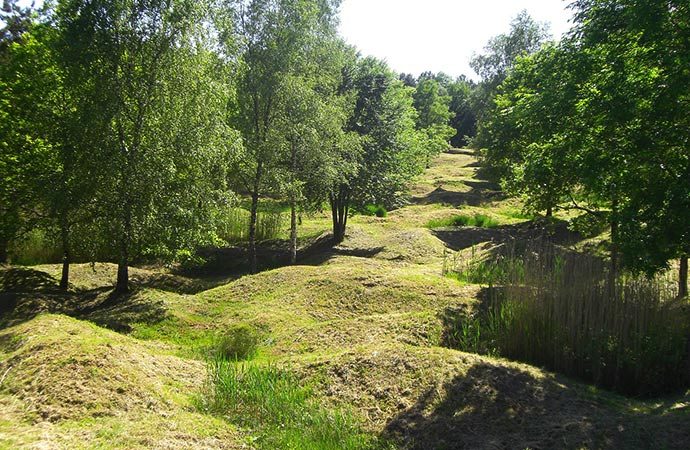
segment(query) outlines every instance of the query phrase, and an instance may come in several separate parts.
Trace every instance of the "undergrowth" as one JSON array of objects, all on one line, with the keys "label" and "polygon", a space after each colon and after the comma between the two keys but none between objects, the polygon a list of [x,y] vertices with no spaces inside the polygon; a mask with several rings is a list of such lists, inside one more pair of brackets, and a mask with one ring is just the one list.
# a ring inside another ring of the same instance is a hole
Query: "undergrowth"
[{"label": "undergrowth", "polygon": [[477,213],[471,216],[467,215],[456,215],[447,218],[430,220],[426,225],[426,227],[431,229],[436,228],[451,227],[470,226],[486,228],[494,228],[498,226],[499,222],[492,218],[486,215]]},{"label": "undergrowth", "polygon": [[245,323],[233,324],[217,341],[216,350],[219,357],[229,360],[250,360],[257,354],[261,338],[260,332],[250,325]]},{"label": "undergrowth", "polygon": [[388,213],[385,207],[380,205],[375,205],[371,204],[365,206],[363,210],[363,214],[369,216],[375,216],[380,218],[387,217]]},{"label": "undergrowth", "polygon": [[314,399],[310,389],[301,385],[296,376],[285,370],[270,365],[264,366],[247,362],[240,363],[217,357],[209,361],[207,382],[201,396],[196,403],[203,412],[219,415],[234,423],[250,430],[254,446],[267,449],[307,449],[322,450],[382,448],[376,438],[363,432],[358,421],[347,411],[327,409]]},{"label": "undergrowth", "polygon": [[[249,237],[250,211],[242,208],[234,207],[219,213],[217,234],[220,239],[230,244],[247,241]],[[257,215],[256,236],[256,240],[261,241],[275,239],[280,236],[284,223],[284,213],[280,210],[275,210],[267,209],[258,211]]]}]

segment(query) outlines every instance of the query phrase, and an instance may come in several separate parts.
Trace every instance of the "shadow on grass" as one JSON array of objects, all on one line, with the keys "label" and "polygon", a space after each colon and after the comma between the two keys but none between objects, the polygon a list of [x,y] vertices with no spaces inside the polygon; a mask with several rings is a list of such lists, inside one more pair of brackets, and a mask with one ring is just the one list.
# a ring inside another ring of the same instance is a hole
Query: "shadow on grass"
[{"label": "shadow on grass", "polygon": [[114,293],[111,286],[106,286],[88,290],[78,290],[64,291],[60,290],[58,281],[45,272],[23,267],[9,267],[0,269],[0,328],[16,325],[30,320],[42,313],[54,313],[68,315],[79,319],[91,321],[99,325],[118,331],[130,331],[132,323],[148,323],[160,321],[166,317],[166,311],[162,302],[141,297],[139,288],[135,282],[134,288],[130,293],[123,295]]},{"label": "shadow on grass", "polygon": [[8,267],[0,270],[0,292],[24,292],[28,291],[35,292],[44,292],[53,293],[59,291],[59,282],[54,278],[45,272],[24,267]]},{"label": "shadow on grass", "polygon": [[93,322],[100,326],[119,332],[129,333],[132,329],[132,324],[137,323],[153,324],[161,321],[167,317],[167,308],[162,300],[154,300],[140,296],[140,291],[136,289],[126,294],[118,294],[111,290],[90,293],[89,298],[84,295],[82,306],[72,314],[77,318]]},{"label": "shadow on grass", "polygon": [[596,400],[582,388],[568,388],[565,379],[558,377],[540,378],[521,369],[476,363],[467,373],[456,377],[441,387],[431,388],[418,398],[415,404],[403,411],[386,425],[383,435],[407,449],[462,449],[559,448],[568,449],[591,448],[690,448],[690,414],[686,411],[669,411],[667,406],[660,405],[647,414],[633,412],[632,408],[618,397],[599,394]]},{"label": "shadow on grass", "polygon": [[[216,277],[222,279],[225,284],[231,279],[249,274],[250,258],[248,247],[244,245],[235,247],[202,249],[199,254],[207,262],[196,267],[178,271],[180,275],[197,278],[201,280]],[[352,256],[366,258],[370,258],[385,250],[383,246],[371,248],[343,248],[338,246],[331,233],[324,233],[301,244],[297,254],[297,265],[321,265],[336,256]],[[279,240],[261,242],[257,246],[257,263],[259,271],[270,270],[291,265],[291,257],[288,241]]]},{"label": "shadow on grass", "polygon": [[[0,328],[15,325],[32,319],[40,313],[65,314],[79,319],[88,320],[105,327],[122,332],[130,332],[132,323],[154,323],[164,319],[167,313],[163,302],[146,293],[145,289],[153,289],[180,294],[195,294],[230,282],[248,273],[249,255],[246,246],[231,248],[209,249],[202,254],[207,261],[205,265],[172,273],[133,271],[130,277],[131,292],[124,294],[115,294],[111,283],[92,289],[72,289],[67,292],[61,291],[57,280],[45,272],[25,267],[0,267]],[[307,242],[298,253],[299,264],[322,264],[335,254],[356,254],[360,256],[370,256],[383,249],[371,251],[336,250],[331,235],[325,234]],[[259,268],[264,271],[290,264],[290,254],[286,241],[268,241],[259,246]]]},{"label": "shadow on grass", "polygon": [[457,207],[466,205],[471,206],[480,206],[488,202],[498,200],[505,198],[504,194],[497,190],[488,189],[491,183],[487,182],[469,182],[463,182],[468,185],[475,184],[475,187],[470,186],[471,190],[467,192],[450,191],[440,187],[429,193],[420,197],[415,197],[410,201],[414,204],[422,205],[437,204],[445,204]]},{"label": "shadow on grass", "polygon": [[575,244],[585,238],[580,234],[569,229],[567,221],[537,219],[512,225],[506,225],[493,228],[467,227],[460,227],[456,229],[447,228],[432,230],[433,234],[445,243],[447,247],[455,251],[463,250],[483,243],[490,242],[494,244],[514,243],[520,241],[527,241],[543,240],[558,245],[566,246]]}]

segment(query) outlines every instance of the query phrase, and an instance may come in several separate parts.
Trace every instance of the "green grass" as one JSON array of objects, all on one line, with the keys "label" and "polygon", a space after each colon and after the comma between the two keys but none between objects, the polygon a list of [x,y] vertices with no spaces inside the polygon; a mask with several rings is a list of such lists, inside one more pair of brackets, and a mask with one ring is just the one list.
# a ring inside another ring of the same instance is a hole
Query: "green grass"
[{"label": "green grass", "polygon": [[431,229],[436,228],[451,227],[470,226],[486,228],[494,228],[500,225],[498,221],[486,215],[477,213],[471,216],[467,215],[455,215],[451,217],[439,219],[434,219],[427,222],[426,227]]},{"label": "green grass", "polygon": [[[230,244],[240,242],[247,241],[249,237],[250,212],[244,208],[233,207],[219,213],[219,226],[217,232],[220,239]],[[256,240],[261,241],[275,239],[279,237],[286,221],[282,210],[273,208],[275,209],[262,209],[257,213]]]},{"label": "green grass", "polygon": [[25,234],[23,239],[17,241],[12,244],[9,250],[11,260],[13,264],[24,265],[32,265],[50,262],[59,262],[61,259],[61,253],[59,248],[54,239],[52,239],[47,231],[43,229],[34,229]]},{"label": "green grass", "polygon": [[246,323],[239,323],[231,326],[218,340],[216,347],[216,351],[219,357],[234,361],[243,360],[249,360],[253,358],[257,355],[261,338],[261,334],[257,329]]},{"label": "green grass", "polygon": [[388,213],[384,206],[376,205],[370,205],[365,206],[363,210],[363,214],[369,216],[375,216],[380,218],[387,217]]},{"label": "green grass", "polygon": [[313,397],[310,389],[301,385],[294,374],[271,365],[263,366],[251,363],[235,363],[222,358],[215,358],[209,362],[209,376],[206,388],[196,404],[202,411],[229,418],[234,423],[249,428],[256,446],[268,449],[364,449],[377,447],[376,439],[362,431],[359,423],[350,413],[340,410],[329,410],[318,403]]}]

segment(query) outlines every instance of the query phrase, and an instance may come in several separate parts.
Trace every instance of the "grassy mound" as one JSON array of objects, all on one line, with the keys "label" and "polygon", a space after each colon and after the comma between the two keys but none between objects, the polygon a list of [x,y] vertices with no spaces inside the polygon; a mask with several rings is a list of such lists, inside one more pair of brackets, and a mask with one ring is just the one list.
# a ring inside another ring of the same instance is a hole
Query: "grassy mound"
[{"label": "grassy mound", "polygon": [[352,405],[364,413],[370,429],[399,444],[404,448],[418,449],[483,448],[680,448],[686,448],[690,441],[688,404],[670,402],[652,405],[597,391],[562,377],[552,375],[530,366],[438,348],[422,348],[403,345],[356,347],[336,355],[304,361],[302,368],[306,376],[317,381],[325,398],[336,406]]},{"label": "grassy mound", "polygon": [[[449,333],[448,313],[463,315],[475,312],[486,290],[468,277],[461,283],[442,274],[462,267],[463,260],[488,253],[506,240],[527,239],[544,227],[523,214],[516,199],[503,199],[491,184],[475,177],[480,169],[471,153],[443,154],[413,187],[412,205],[388,213],[386,217],[353,216],[345,242],[335,247],[325,246],[304,254],[301,266],[285,267],[232,281],[217,279],[194,280],[163,270],[132,269],[136,291],[122,302],[106,303],[116,273],[114,264],[73,265],[73,288],[69,296],[56,291],[57,264],[0,272],[0,306],[12,312],[1,316],[0,343],[0,448],[250,448],[298,448],[315,429],[333,448],[341,437],[338,423],[349,423],[354,442],[391,442],[405,449],[450,448],[690,448],[690,394],[644,402],[623,398],[523,364],[441,348]],[[429,221],[484,214],[500,224],[494,228],[426,229]],[[319,237],[331,225],[325,213],[306,218],[299,232]],[[207,367],[204,359],[221,347],[227,358],[252,361]],[[208,393],[208,374],[217,374],[211,402],[199,408],[199,394]],[[92,323],[57,315],[36,314],[58,311]],[[266,406],[266,398],[263,391],[277,400]]]},{"label": "grassy mound", "polygon": [[[111,447],[164,447],[176,441],[185,446],[222,441],[237,442],[233,430],[220,422],[202,421],[202,416],[191,413],[188,392],[199,386],[203,364],[170,356],[160,344],[146,344],[85,322],[59,315],[41,315],[28,322],[0,332],[0,370],[3,380],[0,390],[0,397],[8,406],[8,418],[0,421],[0,442],[8,445],[50,437],[48,441],[61,447],[89,446],[92,438]],[[19,424],[19,429],[32,427],[45,428],[48,434],[25,433],[7,433],[10,420]]]}]

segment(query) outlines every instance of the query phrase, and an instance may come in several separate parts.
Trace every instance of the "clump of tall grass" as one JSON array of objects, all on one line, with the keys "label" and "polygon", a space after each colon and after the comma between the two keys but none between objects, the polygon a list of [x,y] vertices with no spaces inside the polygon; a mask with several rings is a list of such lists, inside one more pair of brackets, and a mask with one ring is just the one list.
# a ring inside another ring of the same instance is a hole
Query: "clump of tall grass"
[{"label": "clump of tall grass", "polygon": [[385,207],[381,205],[376,205],[370,204],[365,206],[363,210],[363,214],[369,216],[375,216],[380,218],[387,217],[388,212]]},{"label": "clump of tall grass", "polygon": [[486,228],[494,228],[499,225],[498,221],[486,215],[477,213],[471,216],[467,215],[455,215],[451,217],[440,219],[431,219],[426,225],[427,228],[458,227],[463,226],[470,226]]},{"label": "clump of tall grass", "polygon": [[261,342],[261,334],[257,329],[246,323],[239,323],[231,326],[217,339],[216,348],[216,352],[219,357],[234,361],[243,360],[249,360],[256,356]]},{"label": "clump of tall grass", "polygon": [[[249,237],[250,211],[237,207],[233,207],[221,212],[218,222],[217,236],[221,239],[230,244],[248,241]],[[270,240],[279,238],[283,229],[285,223],[283,211],[277,210],[267,210],[257,212],[256,239],[259,241]]]},{"label": "clump of tall grass", "polygon": [[498,284],[506,282],[510,278],[514,278],[519,276],[524,277],[524,265],[521,260],[514,258],[507,258],[500,255],[488,257],[479,257],[472,246],[470,258],[463,258],[457,253],[445,253],[443,267],[442,271],[445,276],[467,284],[492,285]]},{"label": "clump of tall grass", "polygon": [[[653,279],[623,275],[614,278],[607,276],[607,265],[600,259],[561,250],[551,244],[536,243],[519,250],[513,247],[479,263],[465,263],[465,267],[482,266],[480,279],[490,287],[485,290],[484,303],[477,316],[467,319],[447,320],[446,343],[451,346],[486,353],[493,353],[542,366],[595,383],[606,388],[633,395],[653,395],[689,386],[689,373],[688,337],[690,332],[687,305],[676,299],[674,285],[661,278]],[[476,269],[467,270],[460,266],[457,276],[471,279]]]},{"label": "clump of tall grass", "polygon": [[298,379],[291,373],[273,366],[263,366],[251,363],[236,363],[223,358],[215,358],[209,362],[208,382],[197,405],[205,412],[221,415],[236,424],[250,429],[257,437],[255,444],[262,448],[273,449],[357,449],[374,448],[376,440],[362,431],[357,421],[347,412],[327,409],[314,400],[310,390],[300,384]]}]

